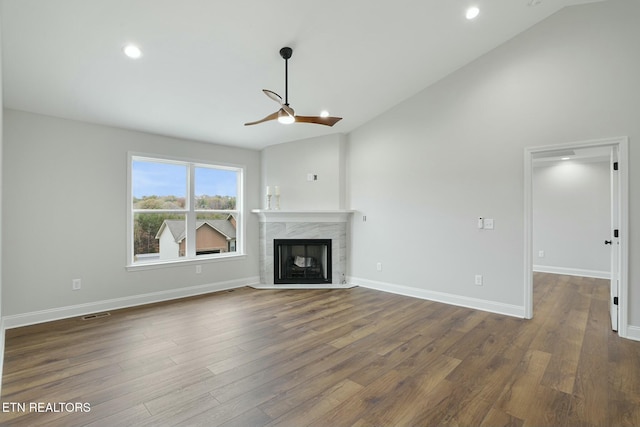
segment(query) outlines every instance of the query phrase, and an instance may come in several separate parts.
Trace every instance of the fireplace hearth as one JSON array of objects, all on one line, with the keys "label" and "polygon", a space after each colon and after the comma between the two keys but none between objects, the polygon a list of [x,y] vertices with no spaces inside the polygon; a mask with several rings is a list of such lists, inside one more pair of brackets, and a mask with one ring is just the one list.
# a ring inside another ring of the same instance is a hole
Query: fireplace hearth
[{"label": "fireplace hearth", "polygon": [[331,239],[274,239],[274,284],[307,284],[332,283],[332,274]]}]

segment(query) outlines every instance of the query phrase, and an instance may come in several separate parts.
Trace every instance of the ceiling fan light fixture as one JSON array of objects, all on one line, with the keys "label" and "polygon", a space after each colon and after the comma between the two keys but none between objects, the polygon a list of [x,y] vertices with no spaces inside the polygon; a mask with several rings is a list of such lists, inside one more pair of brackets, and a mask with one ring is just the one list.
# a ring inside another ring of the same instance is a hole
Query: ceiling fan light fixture
[{"label": "ceiling fan light fixture", "polygon": [[278,113],[278,117],[277,119],[279,123],[284,124],[291,124],[295,122],[295,117],[290,115],[284,111],[282,110]]},{"label": "ceiling fan light fixture", "polygon": [[141,57],[142,53],[141,49],[137,46],[132,44],[128,44],[124,46],[123,51],[126,56],[133,59],[137,59]]},{"label": "ceiling fan light fixture", "polygon": [[467,8],[465,15],[466,19],[471,20],[475,19],[479,14],[480,12],[479,8],[475,6],[474,6]]}]

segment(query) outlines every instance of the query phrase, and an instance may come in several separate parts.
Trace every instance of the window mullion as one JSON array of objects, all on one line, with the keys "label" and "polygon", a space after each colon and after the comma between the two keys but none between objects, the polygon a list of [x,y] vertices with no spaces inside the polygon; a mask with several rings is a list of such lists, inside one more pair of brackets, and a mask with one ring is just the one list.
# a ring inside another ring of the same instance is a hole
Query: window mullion
[{"label": "window mullion", "polygon": [[186,225],[186,234],[187,240],[186,242],[187,258],[195,258],[196,254],[196,223],[195,200],[195,169],[192,163],[188,168],[188,175],[187,179],[188,193]]},{"label": "window mullion", "polygon": [[[244,199],[243,191],[244,187],[243,178],[244,180],[243,174],[237,174],[236,177],[236,206],[235,204],[236,211],[236,215],[237,229],[244,229],[244,220],[240,213],[243,211],[243,197]],[[240,232],[240,238],[236,238],[236,251],[244,252],[244,234]]]}]

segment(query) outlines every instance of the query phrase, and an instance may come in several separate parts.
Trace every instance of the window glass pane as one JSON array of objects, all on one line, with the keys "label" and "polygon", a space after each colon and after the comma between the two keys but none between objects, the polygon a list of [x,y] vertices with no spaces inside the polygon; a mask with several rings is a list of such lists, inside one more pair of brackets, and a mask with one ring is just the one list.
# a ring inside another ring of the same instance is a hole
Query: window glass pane
[{"label": "window glass pane", "polygon": [[196,255],[206,255],[218,253],[236,252],[236,217],[230,214],[212,213],[207,214],[198,212],[196,222],[197,229],[196,232]]},{"label": "window glass pane", "polygon": [[195,167],[195,209],[235,210],[236,206],[238,172],[234,170],[221,169],[202,167]]},{"label": "window glass pane", "polygon": [[186,215],[182,214],[148,213],[135,213],[134,218],[134,263],[177,259],[185,256],[186,250]]},{"label": "window glass pane", "polygon": [[185,204],[187,193],[187,166],[183,165],[139,160],[132,161],[132,187],[133,209],[185,209]]}]

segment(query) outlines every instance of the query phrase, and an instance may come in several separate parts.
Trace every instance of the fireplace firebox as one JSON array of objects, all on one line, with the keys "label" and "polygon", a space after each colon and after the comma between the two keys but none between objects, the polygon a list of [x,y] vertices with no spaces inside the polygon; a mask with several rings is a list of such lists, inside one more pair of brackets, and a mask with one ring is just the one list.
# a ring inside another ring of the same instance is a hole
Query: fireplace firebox
[{"label": "fireplace firebox", "polygon": [[274,284],[307,284],[332,283],[332,274],[331,267],[332,263],[331,254],[331,239],[274,239]]}]

